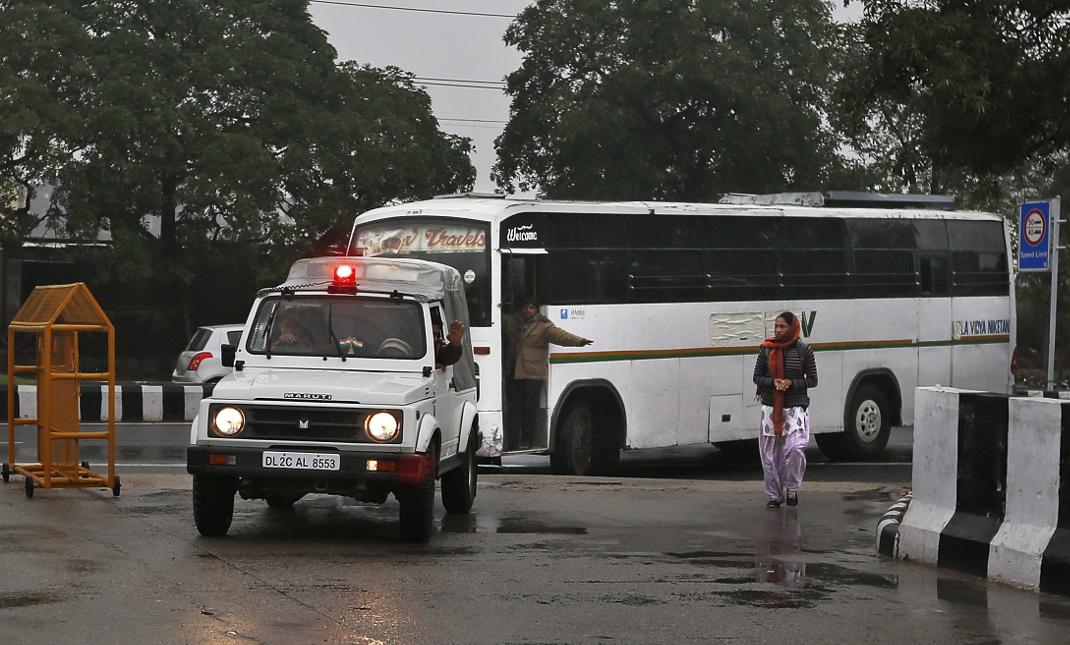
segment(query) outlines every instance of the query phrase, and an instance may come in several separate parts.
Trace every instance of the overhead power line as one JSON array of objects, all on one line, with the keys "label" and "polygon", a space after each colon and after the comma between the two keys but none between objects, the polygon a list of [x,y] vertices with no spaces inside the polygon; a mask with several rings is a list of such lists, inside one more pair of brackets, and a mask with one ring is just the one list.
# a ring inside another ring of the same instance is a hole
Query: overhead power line
[{"label": "overhead power line", "polygon": [[440,117],[438,121],[452,121],[472,123],[501,124],[506,125],[507,121],[496,120],[478,119],[462,118]]},{"label": "overhead power line", "polygon": [[504,86],[481,85],[462,83],[452,83],[428,81],[417,81],[417,84],[423,86],[446,87],[474,89],[478,89],[499,91],[500,92],[504,90]]},{"label": "overhead power line", "polygon": [[516,15],[460,11],[392,6],[353,2],[338,0],[309,0],[310,3],[374,9],[439,14],[479,17],[514,19]]},{"label": "overhead power line", "polygon": [[413,76],[413,80],[418,81],[447,82],[455,83],[478,84],[493,85],[501,87],[505,85],[505,81],[491,81],[467,79],[447,78]]}]

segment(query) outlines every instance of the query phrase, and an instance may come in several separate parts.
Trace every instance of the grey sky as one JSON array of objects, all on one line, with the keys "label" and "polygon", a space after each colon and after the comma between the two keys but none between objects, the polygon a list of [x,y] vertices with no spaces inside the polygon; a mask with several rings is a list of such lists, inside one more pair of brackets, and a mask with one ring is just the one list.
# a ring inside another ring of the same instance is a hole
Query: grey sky
[{"label": "grey sky", "polygon": [[[326,31],[341,60],[351,60],[380,67],[395,66],[411,72],[421,79],[460,79],[468,81],[501,81],[521,63],[519,52],[504,45],[502,37],[510,21],[504,18],[381,9],[312,2],[309,9],[315,22]],[[433,101],[433,108],[442,130],[471,138],[475,149],[472,160],[477,170],[475,191],[493,192],[490,172],[495,160],[494,142],[508,117],[509,101],[501,90],[427,84],[426,88]],[[529,4],[530,0],[350,0],[357,3],[431,10],[515,15]],[[841,20],[857,19],[862,11],[858,1],[845,9],[842,0],[833,0],[834,13]]]}]

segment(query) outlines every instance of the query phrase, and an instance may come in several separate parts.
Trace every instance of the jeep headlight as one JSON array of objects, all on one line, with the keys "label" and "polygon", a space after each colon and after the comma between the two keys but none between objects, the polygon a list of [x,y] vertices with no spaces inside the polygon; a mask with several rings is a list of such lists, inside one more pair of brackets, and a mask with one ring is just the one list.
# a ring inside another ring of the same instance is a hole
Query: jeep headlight
[{"label": "jeep headlight", "polygon": [[399,425],[395,416],[387,412],[380,411],[368,416],[365,422],[365,430],[369,437],[376,441],[383,442],[387,442],[392,440],[397,437],[399,429]]},{"label": "jeep headlight", "polygon": [[217,411],[213,419],[213,425],[216,432],[221,435],[228,436],[232,436],[241,432],[245,426],[245,418],[244,414],[240,409],[233,407],[223,407]]}]

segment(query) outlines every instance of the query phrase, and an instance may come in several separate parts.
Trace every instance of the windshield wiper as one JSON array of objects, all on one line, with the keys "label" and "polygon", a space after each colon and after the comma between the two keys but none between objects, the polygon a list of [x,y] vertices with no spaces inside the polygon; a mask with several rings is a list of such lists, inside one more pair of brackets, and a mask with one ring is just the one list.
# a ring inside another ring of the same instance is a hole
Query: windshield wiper
[{"label": "windshield wiper", "polygon": [[272,328],[272,325],[279,308],[279,303],[276,303],[275,307],[272,311],[266,323],[264,334],[265,342],[265,349],[266,359],[271,359],[271,337],[270,333]]},{"label": "windshield wiper", "polygon": [[328,327],[329,337],[336,350],[337,354],[341,359],[343,363],[347,360],[344,352],[341,347],[339,342],[333,329],[333,302],[329,300],[328,321]]}]

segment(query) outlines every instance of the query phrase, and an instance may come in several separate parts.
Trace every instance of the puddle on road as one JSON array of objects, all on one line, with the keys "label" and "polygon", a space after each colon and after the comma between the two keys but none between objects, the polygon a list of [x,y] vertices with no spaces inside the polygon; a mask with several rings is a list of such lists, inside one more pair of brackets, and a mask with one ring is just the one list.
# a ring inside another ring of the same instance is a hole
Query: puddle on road
[{"label": "puddle on road", "polygon": [[60,598],[54,595],[46,593],[6,593],[0,595],[0,609],[6,609],[48,604],[60,602]]},{"label": "puddle on road", "polygon": [[842,494],[841,499],[846,502],[859,501],[893,501],[896,497],[895,492],[884,488],[876,488],[864,490],[854,491]]},{"label": "puddle on road", "polygon": [[666,555],[677,558],[686,559],[712,559],[726,558],[749,557],[751,553],[730,551],[715,551],[701,550],[699,551],[675,552],[668,552]]},{"label": "puddle on road", "polygon": [[578,526],[569,526],[551,525],[527,518],[502,518],[495,532],[507,534],[551,534],[574,535],[584,535],[588,532],[586,528]]},{"label": "puddle on road", "polygon": [[986,588],[975,583],[945,578],[937,578],[937,597],[941,600],[952,603],[984,608],[988,608],[988,594]]},{"label": "puddle on road", "polygon": [[892,589],[898,587],[898,576],[884,575],[858,571],[837,565],[825,563],[811,563],[805,565],[807,574],[813,582],[824,582],[852,586],[865,586]]},{"label": "puddle on road", "polygon": [[805,609],[815,607],[815,598],[811,598],[806,595],[795,593],[785,593],[777,591],[749,590],[739,590],[735,591],[717,592],[715,594],[735,604],[751,606],[766,609]]}]

